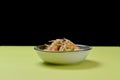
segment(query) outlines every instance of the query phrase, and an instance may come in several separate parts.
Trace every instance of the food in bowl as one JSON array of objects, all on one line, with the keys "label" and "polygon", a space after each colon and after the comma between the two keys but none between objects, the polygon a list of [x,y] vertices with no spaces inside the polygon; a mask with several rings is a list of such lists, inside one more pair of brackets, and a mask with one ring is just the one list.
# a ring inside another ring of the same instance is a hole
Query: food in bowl
[{"label": "food in bowl", "polygon": [[44,51],[76,51],[80,49],[80,47],[79,47],[71,41],[65,38],[63,39],[58,39],[49,41],[49,42],[53,42],[52,43],[48,45],[49,44],[45,44],[46,48],[45,47]]},{"label": "food in bowl", "polygon": [[86,58],[88,54],[91,49],[91,47],[86,45],[75,44],[71,41],[67,39],[55,39],[57,40],[53,40],[51,44],[39,45],[34,47],[35,51],[36,49],[37,54],[44,62],[56,64],[69,64],[76,63],[82,61]]}]

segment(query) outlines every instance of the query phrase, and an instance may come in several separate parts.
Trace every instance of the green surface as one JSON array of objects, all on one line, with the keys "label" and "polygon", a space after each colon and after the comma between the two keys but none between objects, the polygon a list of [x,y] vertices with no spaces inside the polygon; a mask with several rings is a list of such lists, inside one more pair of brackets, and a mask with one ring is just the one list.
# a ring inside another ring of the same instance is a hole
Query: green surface
[{"label": "green surface", "polygon": [[0,80],[120,80],[120,47],[93,47],[85,61],[82,62],[77,64],[71,65],[54,65],[43,63],[37,55],[33,48],[33,46],[0,46]]}]

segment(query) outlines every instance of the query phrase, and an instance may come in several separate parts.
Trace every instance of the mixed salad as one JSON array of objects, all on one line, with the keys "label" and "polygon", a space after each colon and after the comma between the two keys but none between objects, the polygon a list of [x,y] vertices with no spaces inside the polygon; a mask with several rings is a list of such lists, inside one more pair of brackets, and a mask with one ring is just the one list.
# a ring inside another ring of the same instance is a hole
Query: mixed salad
[{"label": "mixed salad", "polygon": [[45,44],[46,47],[45,47],[44,51],[75,51],[80,49],[78,46],[71,41],[65,38],[63,39],[59,39],[48,41],[52,43],[50,44]]}]

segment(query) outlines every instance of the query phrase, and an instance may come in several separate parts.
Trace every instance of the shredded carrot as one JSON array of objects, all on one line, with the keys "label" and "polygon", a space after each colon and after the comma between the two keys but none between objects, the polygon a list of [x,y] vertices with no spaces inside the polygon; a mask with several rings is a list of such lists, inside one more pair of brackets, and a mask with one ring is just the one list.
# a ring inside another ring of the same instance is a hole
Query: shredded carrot
[{"label": "shredded carrot", "polygon": [[[59,39],[48,41],[52,43],[49,45],[47,43],[46,49],[43,50],[46,51],[75,51],[80,49],[78,46],[71,41],[67,39],[63,38],[65,39]],[[46,44],[45,43],[45,45],[46,45]]]}]

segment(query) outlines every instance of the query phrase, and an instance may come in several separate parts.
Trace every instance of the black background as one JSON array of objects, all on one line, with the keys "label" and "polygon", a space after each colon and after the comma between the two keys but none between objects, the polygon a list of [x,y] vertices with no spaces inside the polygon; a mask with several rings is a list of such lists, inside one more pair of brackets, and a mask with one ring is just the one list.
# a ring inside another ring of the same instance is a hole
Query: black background
[{"label": "black background", "polygon": [[0,32],[1,33],[0,36],[1,36],[0,41],[0,45],[38,45],[46,43],[50,40],[56,39],[59,38],[65,38],[69,39],[75,43],[80,44],[82,44],[94,46],[120,46],[119,32],[117,32],[117,31],[113,29],[112,30],[96,27],[98,28],[88,28],[88,26],[80,26],[74,27],[74,25],[70,26],[71,25],[67,26],[61,27],[62,25],[58,26],[60,25],[56,25],[53,27],[50,26],[54,26],[52,24],[48,26],[41,26],[38,28],[39,27],[23,28],[24,27],[20,28],[18,27],[11,29],[11,28],[7,30],[5,29]]},{"label": "black background", "polygon": [[55,9],[47,7],[47,8],[43,10],[39,9],[25,8],[24,9],[18,8],[10,8],[8,7],[2,11],[1,21],[0,34],[0,45],[36,45],[43,44],[51,40],[59,38],[67,38],[74,42],[74,43],[81,44],[89,45],[94,46],[120,46],[119,31],[118,27],[117,15],[116,17],[117,12],[114,11],[114,8],[112,12],[111,9],[112,8],[102,8],[102,9],[98,7],[96,8],[89,8],[89,7],[82,9],[84,8],[75,9],[74,7],[73,9],[69,7],[70,8],[57,8]]}]

